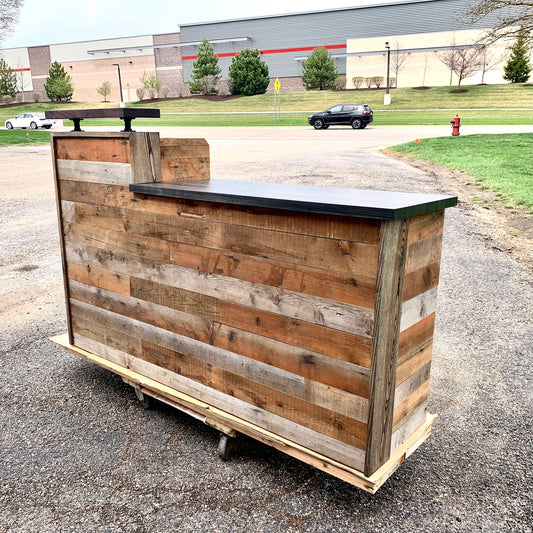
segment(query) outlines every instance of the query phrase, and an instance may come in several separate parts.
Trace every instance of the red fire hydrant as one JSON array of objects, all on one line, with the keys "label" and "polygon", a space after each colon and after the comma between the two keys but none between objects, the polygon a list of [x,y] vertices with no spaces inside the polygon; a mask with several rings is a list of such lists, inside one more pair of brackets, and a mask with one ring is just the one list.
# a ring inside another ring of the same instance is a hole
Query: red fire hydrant
[{"label": "red fire hydrant", "polygon": [[452,136],[459,136],[460,134],[460,118],[457,113],[456,115],[450,122],[452,125]]}]

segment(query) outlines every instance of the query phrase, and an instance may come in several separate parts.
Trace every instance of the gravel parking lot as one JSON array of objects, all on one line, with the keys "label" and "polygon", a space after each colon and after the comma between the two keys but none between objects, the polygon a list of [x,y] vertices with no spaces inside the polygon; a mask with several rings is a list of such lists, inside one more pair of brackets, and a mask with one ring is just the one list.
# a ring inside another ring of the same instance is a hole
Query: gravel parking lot
[{"label": "gravel parking lot", "polygon": [[[431,438],[372,496],[251,439],[239,436],[230,462],[220,462],[217,453],[218,432],[162,404],[146,412],[120,378],[56,347],[46,339],[66,330],[50,149],[46,147],[0,147],[0,182],[0,532],[297,532],[531,532],[533,480],[531,469],[533,324],[533,281],[531,267],[494,240],[492,230],[465,199],[447,212],[429,403],[430,411],[439,415]],[[318,133],[310,128],[241,128],[164,131],[165,136],[206,136],[212,148],[212,176],[223,178],[419,192],[456,193],[457,184],[453,177],[417,169],[382,154],[378,148],[419,137],[449,134],[449,128],[368,128],[362,131],[340,128]]]}]

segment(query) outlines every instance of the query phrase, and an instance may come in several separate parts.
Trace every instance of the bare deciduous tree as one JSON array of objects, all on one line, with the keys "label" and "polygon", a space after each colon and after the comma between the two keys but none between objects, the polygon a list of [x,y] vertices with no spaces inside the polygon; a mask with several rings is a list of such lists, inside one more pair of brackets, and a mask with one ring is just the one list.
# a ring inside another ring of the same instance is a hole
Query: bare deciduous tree
[{"label": "bare deciduous tree", "polygon": [[458,59],[458,48],[454,40],[449,48],[439,53],[439,59],[450,71],[450,81],[449,85],[452,86],[452,78],[455,71]]},{"label": "bare deciduous tree", "polygon": [[483,40],[490,44],[502,38],[517,38],[521,27],[527,35],[527,42],[533,41],[533,0],[473,0],[466,11],[466,15],[470,18],[471,22],[475,23],[485,19],[490,26],[485,35]]},{"label": "bare deciduous tree", "polygon": [[400,71],[404,69],[406,64],[408,60],[408,54],[401,52],[400,48],[400,44],[397,40],[396,44],[396,48],[391,52],[391,69],[394,74],[394,77],[397,85],[397,83]]},{"label": "bare deciduous tree", "polygon": [[481,84],[484,84],[485,74],[499,65],[501,61],[501,57],[497,55],[490,50],[488,45],[484,45],[479,51],[479,55],[480,65],[479,69],[482,73]]},{"label": "bare deciduous tree", "polygon": [[2,0],[0,3],[0,43],[9,35],[13,32],[15,26],[18,20],[20,10],[24,0]]}]

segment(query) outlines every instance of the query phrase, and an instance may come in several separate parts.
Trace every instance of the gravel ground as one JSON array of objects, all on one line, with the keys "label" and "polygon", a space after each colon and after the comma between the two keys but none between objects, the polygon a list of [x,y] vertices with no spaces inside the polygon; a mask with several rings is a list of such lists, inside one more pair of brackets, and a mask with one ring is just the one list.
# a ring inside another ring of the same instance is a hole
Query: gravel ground
[{"label": "gravel ground", "polygon": [[[533,287],[531,271],[496,244],[487,225],[466,201],[447,213],[429,403],[431,412],[439,414],[432,437],[408,459],[374,497],[253,440],[239,436],[230,462],[221,462],[216,454],[218,432],[162,404],[151,411],[143,410],[131,390],[118,377],[54,346],[46,338],[66,330],[51,164],[49,148],[1,148],[2,174],[0,178],[0,393],[0,532],[286,532],[530,532],[532,496],[531,451],[533,325]],[[243,134],[207,137],[212,147],[214,177],[405,191],[454,193],[454,179],[416,169],[377,152],[377,145],[358,143],[372,128],[359,133],[341,129],[325,132],[293,128],[272,133],[250,128]]]}]

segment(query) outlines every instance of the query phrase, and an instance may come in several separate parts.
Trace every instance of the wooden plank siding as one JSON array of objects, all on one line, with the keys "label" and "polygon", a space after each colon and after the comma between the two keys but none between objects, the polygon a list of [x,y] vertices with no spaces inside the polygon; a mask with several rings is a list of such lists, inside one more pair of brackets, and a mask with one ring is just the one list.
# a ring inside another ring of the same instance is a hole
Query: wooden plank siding
[{"label": "wooden plank siding", "polygon": [[401,323],[396,374],[396,382],[391,448],[391,452],[402,444],[414,430],[425,421],[430,374],[433,332],[435,321],[436,302],[440,267],[440,257],[444,223],[444,210],[410,218],[406,264],[406,272],[403,290],[402,319]]},{"label": "wooden plank siding", "polygon": [[155,381],[359,471],[371,476],[425,421],[444,215],[441,211],[391,222],[130,193],[128,185],[135,183],[209,178],[209,147],[203,139],[159,139],[158,134],[56,134],[52,136],[69,327],[70,344]]}]

